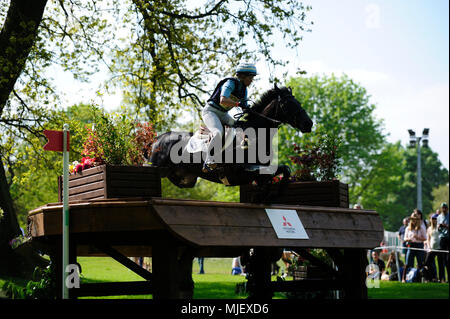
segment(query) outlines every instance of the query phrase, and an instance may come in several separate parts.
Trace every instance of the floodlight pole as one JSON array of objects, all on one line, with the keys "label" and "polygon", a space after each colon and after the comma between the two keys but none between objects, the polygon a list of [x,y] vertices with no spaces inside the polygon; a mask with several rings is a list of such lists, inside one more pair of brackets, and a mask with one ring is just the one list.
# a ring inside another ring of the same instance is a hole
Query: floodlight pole
[{"label": "floodlight pole", "polygon": [[410,135],[410,146],[412,147],[417,146],[417,208],[423,211],[422,194],[422,182],[421,151],[421,141],[424,147],[428,147],[428,140],[429,128],[424,128],[422,137],[416,136],[414,131],[410,129],[408,131]]},{"label": "floodlight pole", "polygon": [[417,137],[417,208],[421,211],[423,210],[422,199],[422,189],[421,164],[421,148],[420,144],[421,140],[421,137]]}]

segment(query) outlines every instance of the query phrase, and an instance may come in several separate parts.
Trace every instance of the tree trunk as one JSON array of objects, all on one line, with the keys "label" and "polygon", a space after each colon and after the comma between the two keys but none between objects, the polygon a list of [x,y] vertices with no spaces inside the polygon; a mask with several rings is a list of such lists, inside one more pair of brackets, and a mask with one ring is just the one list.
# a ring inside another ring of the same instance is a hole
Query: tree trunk
[{"label": "tree trunk", "polygon": [[12,275],[16,274],[15,270],[17,270],[16,263],[16,258],[14,258],[12,250],[8,242],[13,238],[21,234],[15,211],[10,193],[2,160],[0,155],[0,207],[3,211],[3,216],[0,220],[0,273]]},{"label": "tree trunk", "polygon": [[7,240],[12,238],[21,234],[14,207],[12,199],[10,195],[9,188],[3,164],[1,157],[0,158],[0,206],[3,210],[4,214],[3,218],[0,221],[0,241]]},{"label": "tree trunk", "polygon": [[7,15],[2,29],[0,33],[0,116],[18,78],[22,72],[29,54],[35,42],[38,27],[41,22],[47,0],[11,0]]},{"label": "tree trunk", "polygon": [[[11,0],[5,21],[0,34],[0,117],[17,80],[24,69],[26,61],[36,39],[38,27],[41,22],[47,0]],[[20,267],[18,263],[18,260],[8,244],[11,239],[21,234],[11,196],[2,160],[0,155],[0,208],[2,208],[4,215],[0,222],[0,272],[7,273],[18,272]]]}]

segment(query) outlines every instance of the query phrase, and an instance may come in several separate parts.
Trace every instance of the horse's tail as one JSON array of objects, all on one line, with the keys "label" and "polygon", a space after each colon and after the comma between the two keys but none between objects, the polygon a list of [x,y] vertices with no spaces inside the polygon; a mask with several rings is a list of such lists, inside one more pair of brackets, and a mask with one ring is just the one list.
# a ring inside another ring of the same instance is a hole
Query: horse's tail
[{"label": "horse's tail", "polygon": [[171,167],[174,165],[170,158],[170,153],[173,145],[181,140],[186,135],[192,135],[192,133],[176,132],[169,131],[160,135],[156,138],[156,141],[152,144],[151,153],[149,160],[151,166],[159,168],[161,178],[162,177],[166,177],[170,172]]}]

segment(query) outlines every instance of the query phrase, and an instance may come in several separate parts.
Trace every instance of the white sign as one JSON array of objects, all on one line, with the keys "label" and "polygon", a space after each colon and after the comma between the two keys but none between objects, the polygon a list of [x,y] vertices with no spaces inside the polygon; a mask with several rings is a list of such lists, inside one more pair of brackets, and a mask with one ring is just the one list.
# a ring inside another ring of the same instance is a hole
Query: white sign
[{"label": "white sign", "polygon": [[274,209],[265,209],[267,214],[276,233],[278,238],[283,239],[309,239],[309,238],[297,214],[296,210]]}]

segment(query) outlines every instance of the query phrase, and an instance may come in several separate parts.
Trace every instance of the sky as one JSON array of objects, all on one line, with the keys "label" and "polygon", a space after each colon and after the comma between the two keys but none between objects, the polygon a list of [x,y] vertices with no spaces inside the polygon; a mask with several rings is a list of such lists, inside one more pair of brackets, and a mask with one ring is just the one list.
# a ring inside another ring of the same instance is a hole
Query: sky
[{"label": "sky", "polygon": [[[292,71],[298,68],[307,71],[307,76],[316,74],[337,75],[344,73],[365,88],[371,97],[370,102],[376,105],[375,116],[384,121],[384,133],[388,135],[387,140],[393,143],[400,141],[405,146],[409,141],[408,129],[412,129],[421,137],[423,128],[429,128],[429,145],[437,153],[444,166],[449,170],[449,0],[339,0],[311,0],[303,2],[312,6],[312,10],[307,14],[307,18],[315,23],[311,26],[312,32],[304,33],[304,37],[297,50],[289,50],[283,45],[277,45],[272,53],[289,61],[288,68],[275,70],[279,76],[285,71],[294,76]],[[86,102],[87,97],[92,98],[92,85],[72,85],[66,90],[72,103],[78,100]],[[257,87],[267,86],[270,74],[264,61],[255,61],[259,71]],[[120,95],[103,96],[103,104],[116,109],[120,104]],[[72,81],[66,80],[65,86]],[[101,77],[92,81],[101,81]]]},{"label": "sky", "polygon": [[[384,132],[389,142],[401,141],[404,146],[409,142],[408,128],[414,130],[417,136],[421,136],[424,128],[429,128],[429,145],[436,152],[445,167],[449,169],[449,2],[445,0],[378,0],[369,1],[361,0],[321,0],[303,2],[313,7],[307,17],[315,23],[311,26],[312,32],[305,34],[302,42],[296,53],[288,53],[285,48],[276,48],[275,53],[288,58],[290,62],[289,70],[301,69],[307,71],[307,76],[315,74],[338,75],[344,73],[365,88],[371,97],[370,102],[376,105],[375,116],[384,121]],[[263,63],[258,63],[263,73],[268,72]],[[263,80],[269,74],[261,74]]]}]

